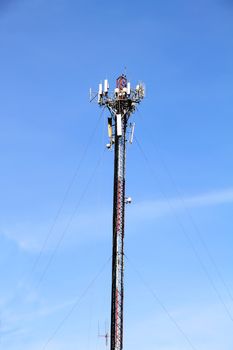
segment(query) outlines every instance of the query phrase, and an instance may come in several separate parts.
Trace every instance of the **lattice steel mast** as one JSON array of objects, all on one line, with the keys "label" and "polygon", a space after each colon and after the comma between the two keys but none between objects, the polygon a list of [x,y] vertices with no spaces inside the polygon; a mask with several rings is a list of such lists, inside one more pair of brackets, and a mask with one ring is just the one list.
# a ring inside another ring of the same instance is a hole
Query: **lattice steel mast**
[{"label": "lattice steel mast", "polygon": [[113,236],[112,259],[112,291],[111,314],[111,350],[123,350],[123,312],[124,290],[124,234],[125,212],[125,204],[132,200],[125,197],[125,165],[126,153],[127,131],[128,127],[132,128],[129,141],[132,143],[134,128],[134,124],[128,124],[130,115],[135,112],[136,105],[140,103],[144,96],[144,88],[142,84],[138,84],[135,89],[131,89],[131,86],[125,75],[121,75],[117,80],[115,90],[110,96],[109,91],[109,85],[106,79],[103,84],[99,84],[98,98],[98,102],[101,107],[107,107],[110,113],[108,120],[108,131],[110,142],[107,146],[109,149],[114,147],[114,184],[113,207]]}]

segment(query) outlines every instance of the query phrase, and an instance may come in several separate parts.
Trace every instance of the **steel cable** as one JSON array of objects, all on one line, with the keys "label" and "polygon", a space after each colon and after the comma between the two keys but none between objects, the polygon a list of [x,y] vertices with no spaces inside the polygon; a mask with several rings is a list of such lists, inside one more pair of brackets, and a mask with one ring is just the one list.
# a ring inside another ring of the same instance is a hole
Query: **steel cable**
[{"label": "steel cable", "polygon": [[[185,203],[185,200],[181,192],[181,191],[175,182],[173,177],[171,173],[163,159],[160,158],[160,161],[163,167],[167,174],[169,179],[175,190],[177,194],[178,198],[182,204],[184,209],[191,224],[199,240],[209,259],[209,260],[214,268],[216,273],[221,281],[230,299],[233,301],[233,296],[231,290],[221,272],[215,259],[209,249],[206,242],[203,237],[203,236],[199,227],[195,221],[192,214],[188,208]],[[154,143],[153,146],[155,147]]]},{"label": "steel cable", "polygon": [[62,232],[52,253],[40,277],[36,286],[38,288],[43,280],[49,268],[52,263],[57,252],[62,243],[67,232],[82,202],[85,196],[94,177],[101,162],[105,153],[106,149],[104,149],[104,150],[99,158],[93,171],[90,176],[86,185],[71,215],[67,223],[65,228]]},{"label": "steel cable", "polygon": [[84,290],[82,294],[77,298],[71,308],[67,313],[65,316],[59,323],[53,332],[50,336],[45,343],[42,348],[42,350],[46,349],[47,347],[51,342],[57,334],[61,329],[65,323],[73,313],[75,309],[79,306],[81,302],[84,298],[88,292],[97,280],[101,275],[105,269],[111,259],[111,256],[104,264],[96,275],[91,281],[88,285]]},{"label": "steel cable", "polygon": [[[221,295],[206,267],[200,255],[195,247],[191,238],[187,232],[184,226],[176,212],[176,211],[171,202],[165,193],[159,185],[159,189],[165,200],[170,210],[173,214],[176,220],[179,225],[184,236],[187,240],[202,270],[206,276],[208,280],[224,309],[230,320],[233,322],[233,317],[230,310]],[[161,183],[160,182],[145,153],[137,138],[135,136],[135,140],[138,147],[153,177],[157,182],[159,184]]]},{"label": "steel cable", "polygon": [[[195,221],[193,216],[189,209],[188,208],[185,203],[185,200],[182,194],[180,189],[177,185],[167,165],[164,160],[159,156],[159,152],[153,141],[151,141],[152,144],[156,152],[156,153],[159,157],[160,163],[162,164],[163,168],[167,174],[168,177],[178,196],[178,198],[183,206],[183,207],[192,226],[196,234],[212,265],[215,270],[215,271],[222,283],[231,301],[233,301],[233,295],[230,288],[225,279],[215,259],[210,251],[206,242],[203,237],[202,233],[199,227]],[[139,109],[137,107],[137,111],[142,118],[142,115]]]},{"label": "steel cable", "polygon": [[141,273],[129,259],[126,255],[125,256],[128,261],[139,278],[139,279],[147,289],[166,314],[170,320],[176,328],[184,338],[189,345],[192,350],[197,350],[197,349],[193,344],[189,337],[182,328],[176,320],[171,314],[168,310],[167,308],[152,288],[144,278]]},{"label": "steel cable", "polygon": [[[63,209],[68,196],[72,188],[79,173],[86,156],[91,145],[90,141],[87,142],[86,147],[85,147],[80,160],[77,166],[71,179],[68,184],[63,197],[56,213],[48,232],[46,236],[39,252],[34,262],[31,270],[30,271],[29,276],[33,275],[32,274],[35,270],[48,243],[48,242],[52,235],[54,228]],[[89,140],[92,140],[94,137],[99,125],[101,119],[104,112],[104,108],[101,112],[99,117],[90,136]]]}]

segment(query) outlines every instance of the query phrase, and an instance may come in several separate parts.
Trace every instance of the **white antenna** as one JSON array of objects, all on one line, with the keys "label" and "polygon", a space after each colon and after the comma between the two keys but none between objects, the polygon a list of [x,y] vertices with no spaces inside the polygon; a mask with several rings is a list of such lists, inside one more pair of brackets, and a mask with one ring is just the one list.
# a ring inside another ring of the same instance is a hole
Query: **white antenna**
[{"label": "white antenna", "polygon": [[131,85],[129,81],[127,84],[127,95],[130,95],[131,91]]},{"label": "white antenna", "polygon": [[117,114],[116,116],[117,136],[122,136],[122,118],[121,114]]},{"label": "white antenna", "polygon": [[131,145],[133,142],[135,127],[135,123],[132,123],[130,124],[131,128],[130,140],[129,141]]},{"label": "white antenna", "polygon": [[106,78],[104,81],[104,94],[106,95],[108,93],[109,87],[108,81]]},{"label": "white antenna", "polygon": [[103,335],[100,334],[99,326],[99,322],[98,325],[98,337],[101,338],[105,338],[105,341],[106,349],[108,348],[108,344],[110,336],[109,335],[108,329],[107,322],[105,322],[105,334]]}]

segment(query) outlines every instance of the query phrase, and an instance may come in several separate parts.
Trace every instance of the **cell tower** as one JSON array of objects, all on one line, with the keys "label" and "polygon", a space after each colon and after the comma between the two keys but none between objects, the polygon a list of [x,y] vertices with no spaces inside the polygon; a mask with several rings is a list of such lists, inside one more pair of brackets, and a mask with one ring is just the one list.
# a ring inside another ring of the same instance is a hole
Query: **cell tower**
[{"label": "cell tower", "polygon": [[[128,122],[130,117],[135,111],[137,106],[144,97],[145,91],[143,84],[138,84],[135,89],[131,89],[131,84],[127,80],[126,75],[121,75],[116,81],[116,87],[113,93],[109,93],[109,85],[108,80],[104,80],[104,84],[100,83],[98,92],[94,97],[98,97],[98,103],[100,107],[104,107],[108,109],[110,113],[108,120],[108,133],[110,140],[106,147],[110,149],[114,146],[114,184],[113,207],[113,236],[112,259],[112,286],[111,309],[111,333],[110,337],[111,345],[111,350],[123,350],[123,313],[124,291],[124,237],[125,215],[125,204],[130,203],[132,198],[125,198],[125,170],[126,148],[126,141],[133,142],[134,124]],[[129,140],[127,140],[128,128],[130,128],[130,133]]]}]

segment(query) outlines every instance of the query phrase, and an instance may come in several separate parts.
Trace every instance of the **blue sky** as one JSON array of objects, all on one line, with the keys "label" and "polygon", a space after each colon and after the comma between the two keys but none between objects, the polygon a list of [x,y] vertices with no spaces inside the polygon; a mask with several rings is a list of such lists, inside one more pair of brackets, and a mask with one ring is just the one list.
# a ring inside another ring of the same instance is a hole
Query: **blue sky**
[{"label": "blue sky", "polygon": [[[0,5],[0,138],[1,186],[0,209],[0,350],[72,350],[77,349],[96,350],[105,349],[104,340],[98,337],[98,322],[102,333],[110,320],[110,278],[111,232],[113,153],[104,149],[107,142],[106,113],[101,116],[97,105],[89,102],[88,92],[107,76],[113,89],[118,75],[126,69],[132,85],[143,80],[148,94],[133,118],[136,123],[136,137],[146,157],[146,162],[136,142],[127,149],[127,194],[133,197],[133,203],[127,207],[126,224],[126,249],[125,334],[124,349],[171,350],[232,350],[233,288],[232,228],[233,192],[232,134],[233,88],[233,2],[229,0],[216,0],[130,1],[124,2],[57,0],[1,0]],[[54,331],[77,302],[77,306],[53,338]],[[103,271],[79,301],[84,292],[103,265]],[[68,194],[66,189],[75,173],[76,175]],[[50,238],[41,252],[43,243],[50,231]],[[64,205],[60,207],[66,193]]]}]

